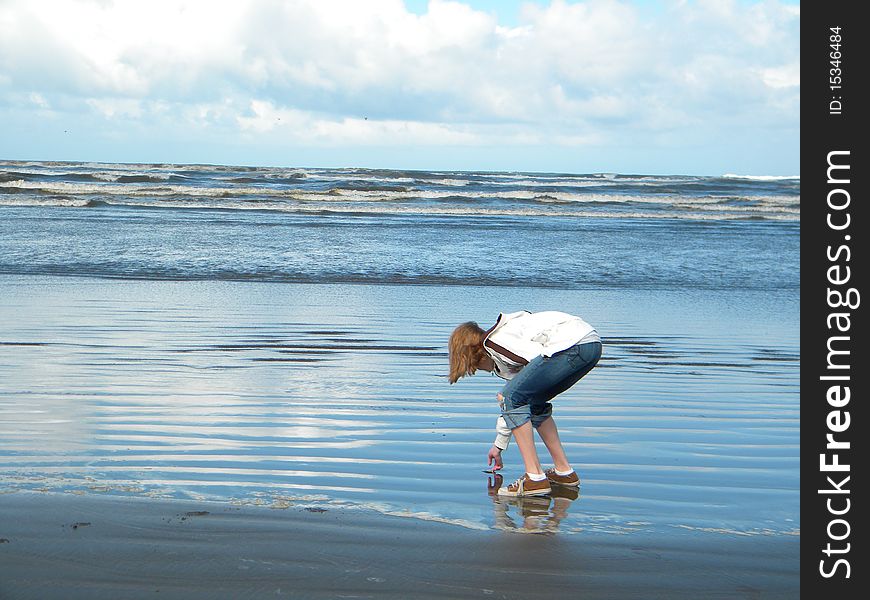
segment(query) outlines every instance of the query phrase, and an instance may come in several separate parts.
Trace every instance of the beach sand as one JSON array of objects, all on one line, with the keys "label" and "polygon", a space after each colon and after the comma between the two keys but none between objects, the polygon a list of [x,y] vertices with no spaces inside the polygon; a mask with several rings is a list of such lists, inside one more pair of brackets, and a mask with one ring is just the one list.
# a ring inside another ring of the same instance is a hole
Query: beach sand
[{"label": "beach sand", "polygon": [[387,516],[368,511],[312,505],[275,509],[217,503],[107,496],[18,492],[0,496],[0,596],[3,600],[32,599],[172,598],[191,599],[290,597],[321,598],[794,598],[799,596],[798,567],[799,538],[722,536],[714,546],[706,535],[690,532],[658,539],[635,535],[596,537],[543,535],[471,530],[451,525]]}]

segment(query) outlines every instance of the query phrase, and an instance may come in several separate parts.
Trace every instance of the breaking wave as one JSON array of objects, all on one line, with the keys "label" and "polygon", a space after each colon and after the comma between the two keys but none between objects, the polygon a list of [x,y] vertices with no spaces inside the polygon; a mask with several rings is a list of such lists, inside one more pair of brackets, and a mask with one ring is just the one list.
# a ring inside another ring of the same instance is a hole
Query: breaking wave
[{"label": "breaking wave", "polygon": [[505,173],[439,171],[435,172],[376,169],[312,169],[202,165],[116,165],[97,163],[0,162],[0,206],[161,208],[168,209],[264,210],[309,213],[316,212],[389,214],[629,218],[723,220],[750,219],[800,221],[800,177],[733,175],[710,177],[670,175],[662,176],[605,173],[575,174]]}]

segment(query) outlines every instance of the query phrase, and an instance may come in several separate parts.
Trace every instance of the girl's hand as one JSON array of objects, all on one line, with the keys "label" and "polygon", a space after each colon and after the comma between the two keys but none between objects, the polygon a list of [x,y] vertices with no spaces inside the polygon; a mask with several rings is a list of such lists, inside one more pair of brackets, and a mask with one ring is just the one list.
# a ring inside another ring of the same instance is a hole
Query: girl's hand
[{"label": "girl's hand", "polygon": [[488,453],[488,465],[494,472],[503,468],[503,462],[501,456],[502,450],[493,444]]}]

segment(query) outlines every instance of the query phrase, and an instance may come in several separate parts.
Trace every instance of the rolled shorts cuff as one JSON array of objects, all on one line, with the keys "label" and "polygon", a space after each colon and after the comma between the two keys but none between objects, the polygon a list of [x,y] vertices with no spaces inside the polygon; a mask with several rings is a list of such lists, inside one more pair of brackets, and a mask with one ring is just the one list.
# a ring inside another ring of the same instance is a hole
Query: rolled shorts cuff
[{"label": "rolled shorts cuff", "polygon": [[537,429],[544,421],[552,416],[552,405],[549,403],[547,403],[540,412],[534,413],[531,416],[532,423],[534,428]]},{"label": "rolled shorts cuff", "polygon": [[526,422],[531,421],[534,428],[536,429],[548,418],[552,415],[552,406],[548,403],[542,410],[534,415],[529,404],[513,408],[502,410],[502,416],[504,417],[506,425],[512,430],[525,424]]}]

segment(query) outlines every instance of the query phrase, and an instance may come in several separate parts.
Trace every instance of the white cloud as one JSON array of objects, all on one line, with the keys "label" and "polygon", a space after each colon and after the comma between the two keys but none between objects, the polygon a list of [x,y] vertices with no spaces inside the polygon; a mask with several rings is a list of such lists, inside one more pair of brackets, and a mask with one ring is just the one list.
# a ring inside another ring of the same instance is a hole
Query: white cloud
[{"label": "white cloud", "polygon": [[131,118],[138,118],[142,116],[143,112],[141,103],[138,99],[122,98],[90,98],[85,102],[100,114],[108,119],[112,119],[120,117]]},{"label": "white cloud", "polygon": [[800,84],[800,67],[799,63],[794,63],[778,67],[774,67],[761,70],[761,76],[765,84],[773,88],[797,88]]},{"label": "white cloud", "polygon": [[47,109],[51,107],[48,102],[43,95],[35,92],[31,92],[29,96],[30,101],[36,106],[43,109]]},{"label": "white cloud", "polygon": [[[480,146],[493,140],[508,144],[545,142],[540,136],[529,136],[526,132],[512,128],[501,128],[497,132],[489,131],[486,127],[390,119],[372,120],[365,117],[339,117],[286,108],[279,108],[269,101],[251,100],[250,113],[236,117],[240,129],[263,141],[265,135],[269,141],[282,140],[311,146],[349,144],[377,146]],[[579,140],[570,138],[574,143]]]},{"label": "white cloud", "polygon": [[402,144],[457,145],[520,143],[583,145],[606,139],[632,141],[641,132],[669,134],[704,123],[707,129],[726,131],[740,121],[748,127],[797,127],[799,98],[799,8],[772,0],[755,4],[723,0],[671,3],[666,10],[654,11],[616,0],[552,1],[548,6],[526,4],[515,27],[500,25],[491,13],[475,10],[463,2],[431,0],[425,15],[412,14],[400,0],[157,0],[146,2],[81,0],[6,0],[0,3],[0,107],[22,97],[38,108],[80,107],[107,121],[157,119],[162,124],[218,128],[224,137],[232,132],[284,135],[289,143],[352,144]]}]

